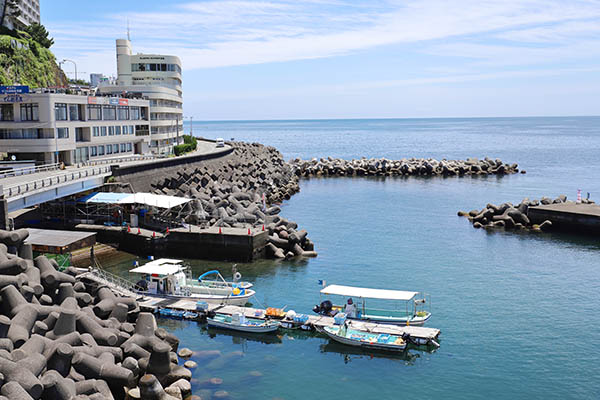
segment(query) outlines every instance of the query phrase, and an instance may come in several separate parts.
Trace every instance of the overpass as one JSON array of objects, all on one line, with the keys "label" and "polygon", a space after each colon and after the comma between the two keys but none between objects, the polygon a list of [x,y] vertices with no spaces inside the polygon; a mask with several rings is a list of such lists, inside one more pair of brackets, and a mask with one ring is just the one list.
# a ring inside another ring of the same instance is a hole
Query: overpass
[{"label": "overpass", "polygon": [[216,148],[213,141],[206,141],[198,140],[198,147],[196,151],[187,155],[173,158],[164,158],[152,156],[133,156],[105,159],[90,162],[85,165],[68,167],[63,170],[56,164],[22,168],[0,173],[0,230],[8,226],[8,214],[14,211],[100,187],[105,183],[106,178],[114,174],[119,175],[128,170],[148,170],[225,156],[234,150],[228,145],[221,148]]}]

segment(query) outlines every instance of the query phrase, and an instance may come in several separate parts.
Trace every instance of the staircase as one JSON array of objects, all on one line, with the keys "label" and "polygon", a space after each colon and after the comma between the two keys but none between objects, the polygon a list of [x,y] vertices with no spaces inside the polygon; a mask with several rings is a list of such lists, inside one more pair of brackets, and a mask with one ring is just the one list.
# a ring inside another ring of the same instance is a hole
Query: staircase
[{"label": "staircase", "polygon": [[77,275],[78,279],[86,279],[94,282],[98,284],[98,286],[105,286],[109,288],[114,292],[119,295],[136,299],[142,297],[136,290],[141,289],[136,285],[128,280],[103,270],[98,262],[96,261],[96,265],[87,272]]}]

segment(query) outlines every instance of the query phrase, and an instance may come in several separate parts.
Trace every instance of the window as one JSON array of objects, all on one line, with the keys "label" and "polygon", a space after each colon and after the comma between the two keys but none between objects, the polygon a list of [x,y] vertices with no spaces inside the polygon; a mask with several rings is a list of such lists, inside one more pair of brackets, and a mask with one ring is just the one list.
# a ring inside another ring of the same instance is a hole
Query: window
[{"label": "window", "polygon": [[113,151],[113,153],[117,153],[119,152],[119,148],[118,144],[114,144],[112,145]]},{"label": "window", "polygon": [[83,134],[83,128],[77,127],[75,128],[76,138],[76,142],[81,142],[86,141]]},{"label": "window", "polygon": [[112,145],[108,144],[110,145],[106,145],[106,154],[112,154]]},{"label": "window", "polygon": [[129,134],[133,135],[134,133],[134,126],[129,126],[128,133],[129,131]]},{"label": "window", "polygon": [[99,147],[98,145],[98,154],[99,156],[103,156],[105,153],[105,149],[104,145],[100,145]]},{"label": "window", "polygon": [[64,121],[68,120],[67,109],[67,104],[63,103],[56,103],[55,106],[55,119],[58,121]]},{"label": "window", "polygon": [[122,152],[126,152],[126,145],[125,143],[121,143],[120,146],[120,151]]},{"label": "window", "polygon": [[103,115],[103,119],[106,120],[116,120],[116,110],[115,106],[104,106],[102,109]]},{"label": "window", "polygon": [[97,147],[95,146],[91,146],[90,149],[90,155],[93,157],[98,155],[97,152]]},{"label": "window", "polygon": [[100,136],[100,128],[98,127],[93,127],[93,136],[96,137]]},{"label": "window", "polygon": [[129,107],[125,106],[119,106],[118,109],[118,119],[121,120],[128,120],[129,118]]},{"label": "window", "polygon": [[115,132],[114,126],[110,126],[109,128],[108,126],[108,135],[110,136],[114,136]]},{"label": "window", "polygon": [[2,104],[0,107],[0,120],[3,121],[14,121],[14,109],[12,104]]},{"label": "window", "polygon": [[69,118],[71,121],[75,121],[79,120],[79,108],[77,104],[70,104],[69,107]]},{"label": "window", "polygon": [[140,118],[140,107],[130,107],[130,116],[132,120],[139,120]]},{"label": "window", "polygon": [[69,129],[67,128],[57,128],[57,134],[59,139],[64,138],[69,138]]},{"label": "window", "polygon": [[127,143],[127,151],[131,152],[132,150],[132,143]]},{"label": "window", "polygon": [[[116,136],[117,135],[121,135],[121,126],[116,126],[114,127],[115,131]],[[126,132],[123,133],[126,134]]]},{"label": "window", "polygon": [[107,136],[107,127],[103,126],[102,128],[101,126],[101,136]]},{"label": "window", "polygon": [[39,119],[39,108],[37,103],[33,104],[21,104],[20,107],[21,117],[21,121],[38,121]]},{"label": "window", "polygon": [[102,109],[100,105],[88,105],[88,119],[91,120],[101,120],[102,118]]}]

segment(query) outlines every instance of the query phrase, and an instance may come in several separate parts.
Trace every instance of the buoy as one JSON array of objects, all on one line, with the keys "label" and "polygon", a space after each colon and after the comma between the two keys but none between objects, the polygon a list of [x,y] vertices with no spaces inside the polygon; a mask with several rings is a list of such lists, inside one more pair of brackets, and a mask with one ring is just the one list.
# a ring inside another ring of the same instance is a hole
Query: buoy
[{"label": "buoy", "polygon": [[131,231],[130,227],[131,226],[127,225],[127,232],[130,233]]},{"label": "buoy", "polygon": [[410,326],[410,322],[408,319],[406,322],[406,326]]},{"label": "buoy", "polygon": [[221,234],[222,234],[222,231],[220,226],[219,229],[218,233]]},{"label": "buoy", "polygon": [[263,223],[262,227],[262,231],[265,231],[265,227]]},{"label": "buoy", "polygon": [[248,235],[251,235],[251,232],[249,227],[248,230]]},{"label": "buoy", "polygon": [[138,232],[137,233],[138,235],[141,234],[141,231],[139,227],[138,228]]},{"label": "buoy", "polygon": [[155,238],[156,237],[156,233],[154,231],[152,237]]},{"label": "buoy", "polygon": [[169,227],[167,227],[166,230],[166,234],[169,234]]}]

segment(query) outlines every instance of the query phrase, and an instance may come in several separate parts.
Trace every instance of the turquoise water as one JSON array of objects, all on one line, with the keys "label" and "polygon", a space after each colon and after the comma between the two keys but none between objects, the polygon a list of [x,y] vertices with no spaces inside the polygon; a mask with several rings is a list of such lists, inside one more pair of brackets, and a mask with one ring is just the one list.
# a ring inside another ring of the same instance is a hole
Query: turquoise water
[{"label": "turquoise water", "polygon": [[[246,280],[254,281],[260,303],[308,313],[319,300],[319,278],[331,283],[425,291],[431,294],[433,316],[428,325],[442,330],[441,348],[431,353],[413,350],[400,357],[370,356],[330,342],[322,337],[298,332],[259,338],[209,331],[195,323],[166,320],[160,321],[182,339],[182,345],[197,350],[219,349],[222,356],[214,360],[198,359],[200,366],[193,376],[195,390],[226,390],[233,399],[295,399],[335,397],[350,399],[383,399],[405,397],[428,399],[599,398],[600,292],[599,266],[600,244],[597,238],[560,234],[491,233],[473,229],[466,219],[456,217],[456,211],[483,207],[488,202],[518,201],[524,197],[554,196],[563,193],[574,199],[578,188],[600,201],[600,118],[510,118],[483,119],[226,122],[194,123],[195,135],[255,141],[276,146],[287,157],[434,157],[438,158],[499,157],[506,162],[518,162],[528,173],[502,177],[453,178],[327,178],[301,181],[301,191],[282,206],[282,214],[307,229],[320,256],[306,261],[275,262],[265,261],[238,266]],[[229,274],[231,264],[194,261],[196,273],[216,267]],[[205,382],[212,377],[224,379],[217,388]]]}]

